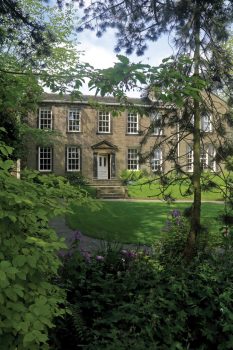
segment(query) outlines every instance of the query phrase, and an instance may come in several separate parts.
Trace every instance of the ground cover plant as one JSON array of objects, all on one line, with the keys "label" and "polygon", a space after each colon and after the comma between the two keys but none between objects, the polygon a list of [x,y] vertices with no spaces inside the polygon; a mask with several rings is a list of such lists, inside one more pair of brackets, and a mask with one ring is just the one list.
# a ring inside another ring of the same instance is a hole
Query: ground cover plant
[{"label": "ground cover plant", "polygon": [[219,250],[211,248],[207,241],[198,243],[198,252],[189,264],[184,259],[183,253],[188,233],[188,222],[177,209],[169,215],[170,224],[160,244],[156,245],[153,254],[144,251],[126,250],[109,246],[106,250],[92,254],[78,251],[78,242],[81,237],[79,231],[74,234],[75,242],[70,251],[63,255],[63,266],[60,271],[60,277],[58,284],[66,288],[68,305],[70,312],[64,318],[57,320],[56,328],[50,337],[52,349],[60,350],[66,348],[70,350],[79,348],[92,349],[118,350],[133,349],[137,350],[172,349],[193,349],[200,350],[217,349],[221,350],[232,349],[233,283],[232,236],[225,237]]},{"label": "ground cover plant", "polygon": [[[118,202],[102,201],[99,210],[92,211],[87,207],[76,204],[72,204],[73,214],[68,214],[67,219],[68,225],[73,229],[77,229],[86,234],[92,237],[102,239],[109,241],[116,241],[122,243],[134,243],[151,244],[157,239],[162,237],[162,230],[165,225],[169,212],[173,209],[178,209],[183,210],[188,207],[191,203],[180,203],[170,204],[159,202],[130,202],[122,201]],[[202,208],[202,221],[203,225],[208,226],[212,235],[219,236],[220,225],[217,221],[218,216],[223,210],[223,205],[216,203],[203,203]]]}]

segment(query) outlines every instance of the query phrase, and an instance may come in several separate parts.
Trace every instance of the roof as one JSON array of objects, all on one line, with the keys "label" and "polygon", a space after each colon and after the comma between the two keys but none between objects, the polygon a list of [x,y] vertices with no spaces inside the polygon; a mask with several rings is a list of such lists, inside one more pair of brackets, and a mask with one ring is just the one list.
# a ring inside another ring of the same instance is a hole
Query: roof
[{"label": "roof", "polygon": [[[71,95],[66,94],[60,95],[62,94],[48,93],[44,93],[42,96],[42,102],[65,103],[69,103],[76,104],[74,103],[85,104],[89,104],[91,101],[94,102],[107,105],[120,105],[120,103],[116,98],[109,96],[105,97],[89,95],[82,95],[79,97],[75,97]],[[151,102],[147,99],[143,98],[132,98],[128,97],[128,102],[138,106],[150,106]]]}]

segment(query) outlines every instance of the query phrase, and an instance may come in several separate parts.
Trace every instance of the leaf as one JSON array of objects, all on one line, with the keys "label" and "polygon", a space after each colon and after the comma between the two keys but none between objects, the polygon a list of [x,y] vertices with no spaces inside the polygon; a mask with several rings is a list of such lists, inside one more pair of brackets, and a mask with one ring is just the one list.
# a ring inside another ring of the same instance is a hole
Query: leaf
[{"label": "leaf", "polygon": [[7,171],[11,168],[13,167],[14,163],[14,162],[10,160],[2,161],[0,158],[0,168],[1,168],[6,171]]},{"label": "leaf", "polygon": [[130,61],[129,60],[126,56],[122,55],[117,55],[118,60],[124,64],[128,65]]},{"label": "leaf", "polygon": [[13,265],[18,267],[22,267],[25,263],[27,258],[23,255],[18,255],[14,257],[13,260]]},{"label": "leaf", "polygon": [[13,301],[16,302],[18,298],[16,293],[15,292],[12,288],[7,288],[9,289],[5,290],[5,293],[8,298]]},{"label": "leaf", "polygon": [[24,336],[23,340],[23,344],[25,345],[29,345],[27,344],[34,342],[35,338],[36,338],[33,332],[29,332]]},{"label": "leaf", "polygon": [[4,271],[0,270],[0,282],[5,282],[7,280],[6,273]]}]

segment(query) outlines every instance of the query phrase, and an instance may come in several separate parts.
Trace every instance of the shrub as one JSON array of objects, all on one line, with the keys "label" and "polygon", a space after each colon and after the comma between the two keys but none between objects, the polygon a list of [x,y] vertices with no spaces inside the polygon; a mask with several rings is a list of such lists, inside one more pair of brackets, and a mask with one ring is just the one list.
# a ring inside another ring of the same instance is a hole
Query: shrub
[{"label": "shrub", "polygon": [[79,172],[77,173],[72,173],[66,174],[66,178],[69,182],[71,185],[78,186],[84,186],[88,185],[88,182],[86,178]]},{"label": "shrub", "polygon": [[159,259],[167,263],[174,259],[183,259],[183,254],[186,244],[190,225],[189,222],[182,214],[179,210],[175,209],[176,210],[171,211],[168,216],[164,227],[162,231],[162,237],[160,241],[155,244],[155,249],[158,251]]},{"label": "shrub", "polygon": [[121,180],[122,178],[123,183],[127,185],[127,184],[131,183],[136,182],[140,179],[144,177],[148,176],[148,174],[146,170],[123,170],[120,176]]},{"label": "shrub", "polygon": [[84,254],[75,249],[64,257],[64,264],[62,268],[60,282],[68,291],[67,297],[70,307],[71,314],[57,324],[55,336],[52,348],[57,350],[66,348],[70,350],[82,347],[86,349],[134,349],[138,350],[149,349],[195,349],[199,350],[216,349],[232,349],[233,287],[233,271],[232,248],[225,251],[212,251],[208,254],[200,254],[188,265],[181,259],[175,260],[149,255],[145,252],[118,249],[113,251],[110,247],[107,251],[92,255],[88,253]]},{"label": "shrub", "polygon": [[[9,160],[0,159],[0,269],[0,307],[1,311],[0,328],[0,349],[21,350],[47,349],[48,329],[53,327],[53,318],[64,315],[64,309],[59,306],[65,302],[65,292],[55,284],[54,280],[57,276],[57,272],[61,263],[57,254],[60,249],[65,247],[63,240],[59,239],[54,231],[49,225],[49,221],[52,217],[66,213],[66,199],[82,195],[60,178],[52,176],[41,176],[36,172],[28,172],[21,181],[10,175],[9,171],[13,163]],[[5,157],[12,152],[12,148],[0,142],[0,151]]]}]

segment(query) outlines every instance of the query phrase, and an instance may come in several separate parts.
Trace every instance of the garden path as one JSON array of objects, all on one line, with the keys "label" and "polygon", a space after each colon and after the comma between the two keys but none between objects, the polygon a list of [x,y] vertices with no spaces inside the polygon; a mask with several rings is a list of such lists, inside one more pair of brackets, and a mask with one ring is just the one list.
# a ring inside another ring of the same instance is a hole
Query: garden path
[{"label": "garden path", "polygon": [[[79,246],[81,251],[86,252],[93,252],[102,251],[107,248],[108,242],[105,241],[93,238],[87,236],[82,233],[80,236],[79,241],[80,241]],[[64,217],[57,217],[50,222],[50,226],[56,231],[59,237],[64,237],[67,244],[69,246],[76,231],[78,230],[73,230],[69,228],[66,222]],[[117,248],[121,249],[127,249],[140,250],[151,251],[151,247],[145,245],[127,244],[120,244],[116,242],[111,242],[110,245]]]}]

